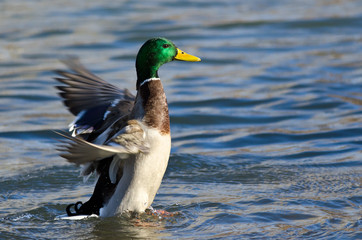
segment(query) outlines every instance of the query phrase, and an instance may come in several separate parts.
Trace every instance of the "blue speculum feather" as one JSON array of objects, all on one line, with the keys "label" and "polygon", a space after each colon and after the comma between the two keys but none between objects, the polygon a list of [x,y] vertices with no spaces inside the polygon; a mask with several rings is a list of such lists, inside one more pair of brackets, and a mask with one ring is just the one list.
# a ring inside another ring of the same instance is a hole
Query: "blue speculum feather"
[{"label": "blue speculum feather", "polygon": [[102,124],[103,119],[110,104],[106,105],[103,105],[94,107],[84,111],[78,114],[79,118],[75,121],[74,125],[74,129],[76,129],[76,132],[79,133],[81,132],[90,130],[90,128],[92,128],[91,130],[95,130],[99,128]]}]

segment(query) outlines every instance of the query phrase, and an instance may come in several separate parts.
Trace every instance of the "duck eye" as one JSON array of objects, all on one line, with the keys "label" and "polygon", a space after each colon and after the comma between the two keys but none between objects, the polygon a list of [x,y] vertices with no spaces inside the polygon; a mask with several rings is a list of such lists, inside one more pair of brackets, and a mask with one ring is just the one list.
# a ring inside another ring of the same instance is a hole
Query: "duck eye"
[{"label": "duck eye", "polygon": [[168,44],[163,44],[163,48],[167,48],[171,46]]}]

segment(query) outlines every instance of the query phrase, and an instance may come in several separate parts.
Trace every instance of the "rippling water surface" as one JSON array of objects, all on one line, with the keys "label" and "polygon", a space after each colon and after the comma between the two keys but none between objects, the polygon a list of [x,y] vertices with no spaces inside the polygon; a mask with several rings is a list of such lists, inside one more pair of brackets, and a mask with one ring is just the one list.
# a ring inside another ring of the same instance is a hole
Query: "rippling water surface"
[{"label": "rippling water surface", "polygon": [[[362,2],[357,0],[334,1],[320,0],[286,1],[240,1],[236,0],[214,1],[68,1],[31,1],[5,0],[0,3],[0,239],[118,239],[122,238],[181,239],[270,239],[362,239],[361,227],[362,89]],[[173,41],[182,49],[203,59],[200,63],[173,62],[162,67],[160,74],[164,84],[170,107],[173,146],[169,166],[153,207],[180,213],[168,219],[126,219],[122,217],[76,221],[55,220],[56,216],[63,214],[66,204],[87,200],[92,192],[94,181],[83,183],[76,166],[67,163],[54,151],[57,137],[51,130],[65,130],[72,117],[63,106],[55,90],[52,70],[64,67],[56,60],[66,55],[77,55],[86,66],[113,84],[135,90],[134,60],[138,49],[146,39],[163,35]]]}]

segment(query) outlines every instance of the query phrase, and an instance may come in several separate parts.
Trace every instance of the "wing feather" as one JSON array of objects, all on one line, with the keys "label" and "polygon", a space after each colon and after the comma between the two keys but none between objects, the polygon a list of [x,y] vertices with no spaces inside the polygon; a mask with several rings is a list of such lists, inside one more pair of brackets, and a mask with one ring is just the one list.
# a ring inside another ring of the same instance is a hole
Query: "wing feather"
[{"label": "wing feather", "polygon": [[132,155],[143,153],[147,153],[149,150],[149,144],[146,140],[142,123],[136,120],[129,120],[127,126],[121,130],[119,132],[107,145],[100,145],[88,142],[82,138],[69,136],[59,132],[55,132],[65,138],[65,140],[60,140],[61,144],[59,145],[57,150],[61,152],[60,156],[66,159],[70,162],[79,165],[97,161],[116,155],[121,159],[129,158]]},{"label": "wing feather", "polygon": [[82,111],[87,110],[102,105],[110,105],[114,100],[118,99],[124,101],[134,102],[135,96],[130,93],[127,89],[121,89],[105,81],[89,71],[81,64],[77,58],[68,58],[62,61],[75,73],[59,70],[54,71],[62,77],[57,77],[54,79],[66,85],[67,86],[56,86],[60,91],[60,96],[64,99],[64,103],[72,114],[77,115]]}]

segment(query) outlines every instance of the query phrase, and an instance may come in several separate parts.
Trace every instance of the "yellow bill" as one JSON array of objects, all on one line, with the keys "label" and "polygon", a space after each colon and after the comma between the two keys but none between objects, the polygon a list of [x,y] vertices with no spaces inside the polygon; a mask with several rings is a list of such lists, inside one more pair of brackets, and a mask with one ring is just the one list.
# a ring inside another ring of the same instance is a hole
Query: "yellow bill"
[{"label": "yellow bill", "polygon": [[194,62],[201,61],[201,59],[195,56],[188,54],[185,52],[177,48],[177,54],[175,58],[175,60],[186,61]]}]

